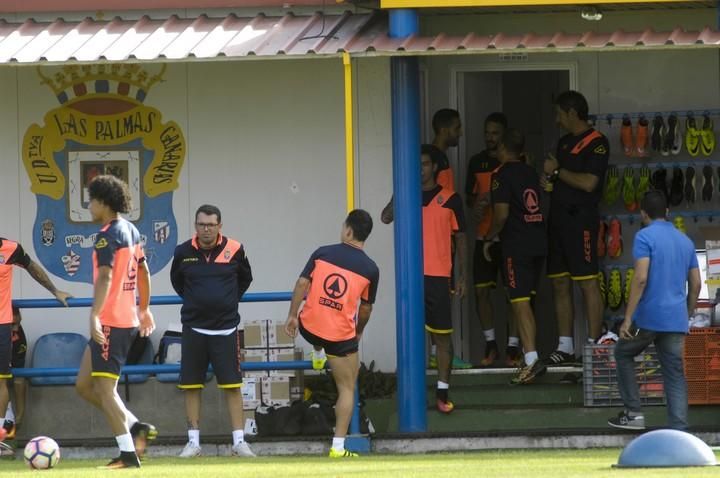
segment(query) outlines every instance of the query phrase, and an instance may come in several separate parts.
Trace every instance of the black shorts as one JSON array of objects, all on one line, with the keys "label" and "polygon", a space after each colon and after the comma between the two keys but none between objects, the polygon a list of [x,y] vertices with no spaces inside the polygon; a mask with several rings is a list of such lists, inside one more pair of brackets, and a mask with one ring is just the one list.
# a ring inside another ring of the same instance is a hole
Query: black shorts
[{"label": "black shorts", "polygon": [[344,357],[354,353],[358,352],[358,343],[357,338],[354,338],[343,341],[329,341],[315,335],[308,331],[299,322],[299,331],[303,338],[312,345],[322,347],[328,356],[337,357]]},{"label": "black shorts", "polygon": [[138,332],[138,327],[125,328],[121,328],[103,325],[102,328],[105,339],[105,344],[101,345],[91,339],[89,343],[91,355],[92,372],[91,377],[102,377],[115,379],[119,379],[121,372],[121,368],[125,364],[128,352]]},{"label": "black shorts", "polygon": [[12,331],[12,345],[11,366],[15,368],[25,368],[25,363],[27,348],[27,340],[21,325],[17,331]]},{"label": "black shorts", "polygon": [[482,240],[476,240],[473,261],[473,272],[474,284],[476,288],[496,287],[499,270],[500,260],[500,242],[494,242],[490,250],[492,261],[487,261],[484,256],[483,252],[483,248],[486,241]]},{"label": "black shorts", "polygon": [[524,301],[528,301],[535,295],[537,286],[542,273],[545,257],[543,256],[528,256],[521,254],[513,254],[512,251],[504,251],[502,260],[503,264],[503,278],[508,297],[511,303]]},{"label": "black shorts", "polygon": [[425,316],[425,327],[428,332],[439,334],[448,334],[453,332],[451,314],[451,304],[450,281],[448,277],[424,276],[424,294]]},{"label": "black shorts", "polygon": [[12,348],[12,323],[0,324],[0,379],[8,379],[12,378],[11,370]]},{"label": "black shorts", "polygon": [[228,335],[209,335],[200,333],[187,326],[183,326],[181,350],[181,368],[179,389],[203,389],[209,364],[211,364],[219,387],[225,389],[238,388],[242,387],[242,375],[240,367],[240,336],[237,330]]},{"label": "black shorts", "polygon": [[568,276],[574,280],[585,280],[596,278],[599,272],[599,266],[597,252],[597,246],[599,223],[599,218],[597,214],[588,212],[556,211],[554,208],[551,212],[549,231],[549,248],[547,274],[549,278],[555,278]]}]

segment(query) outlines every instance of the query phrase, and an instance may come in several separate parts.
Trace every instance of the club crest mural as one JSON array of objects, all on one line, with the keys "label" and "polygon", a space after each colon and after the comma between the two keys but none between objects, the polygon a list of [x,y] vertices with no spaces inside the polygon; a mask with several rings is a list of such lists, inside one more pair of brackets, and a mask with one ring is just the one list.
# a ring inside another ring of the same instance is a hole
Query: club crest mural
[{"label": "club crest mural", "polygon": [[33,124],[25,132],[22,148],[23,162],[37,201],[37,211],[33,228],[33,241],[35,253],[44,267],[56,276],[75,282],[92,282],[92,255],[94,239],[100,225],[93,223],[88,207],[89,201],[87,186],[94,177],[101,174],[112,174],[128,183],[134,208],[125,216],[134,223],[141,233],[151,273],[159,271],[171,260],[177,240],[177,228],[172,206],[173,193],[177,187],[186,152],[185,138],[180,128],[174,121],[164,122],[160,111],[144,103],[151,88],[160,83],[166,66],[157,66],[158,71],[152,75],[135,64],[119,65],[67,66],[53,73],[37,70],[42,83],[51,89],[60,105],[45,114],[43,125]]}]

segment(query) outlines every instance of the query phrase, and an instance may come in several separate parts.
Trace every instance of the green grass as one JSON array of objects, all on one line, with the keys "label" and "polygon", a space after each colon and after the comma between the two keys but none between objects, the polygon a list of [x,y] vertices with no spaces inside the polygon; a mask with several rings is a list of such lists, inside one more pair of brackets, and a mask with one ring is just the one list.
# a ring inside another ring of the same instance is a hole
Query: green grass
[{"label": "green grass", "polygon": [[[398,477],[458,478],[462,477],[503,478],[526,477],[538,478],[651,477],[718,477],[718,470],[712,467],[685,469],[651,469],[629,470],[612,469],[611,465],[617,461],[620,451],[616,449],[587,450],[557,450],[491,451],[443,454],[403,455],[371,455],[355,459],[333,460],[323,457],[285,457],[261,458],[252,460],[225,458],[202,458],[187,460],[168,458],[149,459],[140,470],[125,470],[117,472],[124,477],[209,477],[213,478],[262,477],[282,478],[361,477],[365,478]],[[54,470],[47,472],[48,476],[73,478],[94,477],[106,477],[108,472],[94,468],[106,462],[96,460],[64,460]],[[0,461],[0,477],[37,476],[37,471],[29,470],[21,461]]]}]

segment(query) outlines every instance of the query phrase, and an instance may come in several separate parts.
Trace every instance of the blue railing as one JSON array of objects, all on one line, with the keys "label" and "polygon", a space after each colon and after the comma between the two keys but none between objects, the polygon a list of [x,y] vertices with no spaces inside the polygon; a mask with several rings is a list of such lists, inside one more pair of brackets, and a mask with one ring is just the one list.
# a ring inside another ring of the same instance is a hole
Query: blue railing
[{"label": "blue railing", "polygon": [[[285,370],[309,370],[313,369],[311,361],[279,361],[277,362],[263,362],[241,363],[241,370],[246,371]],[[80,368],[68,367],[59,367],[57,368],[13,368],[12,372],[14,377],[40,377],[63,376],[76,376]],[[122,368],[122,375],[137,374],[180,373],[180,364],[142,364],[140,365],[127,365]],[[240,301],[244,303],[275,302],[291,301],[292,292],[260,292],[260,293],[246,293]],[[64,307],[57,299],[13,299],[13,305],[22,309],[57,308]],[[349,430],[350,435],[360,435],[359,406],[359,393],[356,387],[355,404]],[[182,305],[182,297],[166,295],[164,296],[151,296],[150,305]],[[74,308],[92,306],[92,298],[70,298],[67,306]],[[358,451],[370,451],[364,443],[359,445],[363,448]]]}]

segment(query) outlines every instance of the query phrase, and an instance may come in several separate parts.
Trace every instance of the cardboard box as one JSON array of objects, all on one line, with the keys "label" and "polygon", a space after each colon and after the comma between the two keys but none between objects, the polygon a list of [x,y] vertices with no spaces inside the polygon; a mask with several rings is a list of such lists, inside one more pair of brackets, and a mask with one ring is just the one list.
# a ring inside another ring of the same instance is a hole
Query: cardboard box
[{"label": "cardboard box", "polygon": [[[268,354],[267,349],[241,349],[241,359],[243,363],[264,362],[268,362]],[[266,377],[269,375],[267,371],[243,371],[243,377],[257,377],[259,378]]]},{"label": "cardboard box", "polygon": [[244,323],[243,328],[244,344],[244,348],[248,349],[259,348],[268,348],[267,321],[263,320],[257,320],[255,321],[251,321]]},{"label": "cardboard box", "polygon": [[[262,379],[255,377],[247,377],[243,379],[242,395],[243,397],[243,408],[246,410],[250,410],[254,411],[256,408],[261,405],[262,391]],[[245,418],[250,417],[246,411]],[[254,412],[253,413],[253,419],[254,417]]]},{"label": "cardboard box", "polygon": [[264,405],[269,406],[275,405],[278,406],[289,406],[293,401],[302,399],[303,381],[302,377],[298,378],[290,377],[267,377],[262,380],[262,401]]},{"label": "cardboard box", "polygon": [[[269,349],[269,362],[292,361],[298,361],[303,359],[303,353],[302,349],[288,348],[277,348],[273,349]],[[269,373],[270,376],[276,376],[297,377],[302,374],[302,370],[271,370]]]},{"label": "cardboard box", "polygon": [[286,334],[285,329],[285,321],[276,321],[268,320],[268,334],[267,332],[268,346],[271,348],[292,348],[295,344],[295,339]]}]

